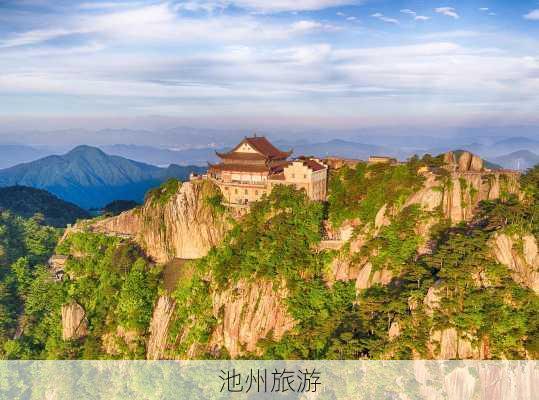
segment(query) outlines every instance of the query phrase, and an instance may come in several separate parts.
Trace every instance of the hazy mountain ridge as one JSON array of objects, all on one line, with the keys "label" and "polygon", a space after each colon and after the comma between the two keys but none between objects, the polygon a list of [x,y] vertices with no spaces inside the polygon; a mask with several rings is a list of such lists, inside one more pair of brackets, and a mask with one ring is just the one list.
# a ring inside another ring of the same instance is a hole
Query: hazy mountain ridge
[{"label": "hazy mountain ridge", "polygon": [[30,146],[15,144],[0,144],[0,168],[7,168],[18,164],[32,161],[44,156],[48,155],[48,151],[39,149]]},{"label": "hazy mountain ridge", "polygon": [[[314,130],[308,134],[303,131],[294,131],[287,135],[278,130],[264,133],[283,149],[294,149],[294,155],[335,156],[349,158],[367,159],[371,155],[385,155],[404,160],[415,154],[438,154],[457,148],[469,151],[495,163],[495,159],[524,149],[539,155],[539,143],[529,129],[516,128],[512,130],[496,131],[484,133],[469,130],[453,132],[452,136],[443,130],[436,135],[428,132],[412,132],[404,131],[399,134],[387,129],[336,131]],[[23,162],[30,162],[45,156],[60,153],[81,143],[81,135],[89,136],[83,143],[98,147],[106,153],[157,166],[166,166],[171,164],[207,166],[207,162],[217,162],[215,151],[228,151],[247,130],[237,131],[180,127],[156,131],[128,129],[105,129],[94,132],[73,130],[65,131],[44,132],[32,135],[28,143],[42,143],[44,139],[52,144],[45,146],[41,145],[31,146],[19,144],[11,145],[0,145],[0,168],[7,168]],[[503,167],[510,168],[510,164],[502,162]],[[64,137],[62,144],[54,144]],[[512,137],[509,132],[515,132]]]},{"label": "hazy mountain ridge", "polygon": [[174,165],[166,169],[116,156],[111,156],[96,148],[88,146],[80,146],[61,156],[55,155],[50,156],[31,162],[22,164],[0,171],[0,186],[23,185],[47,190],[63,199],[74,203],[84,208],[100,207],[114,200],[121,199],[127,200],[142,201],[147,190],[172,177],[185,180],[191,172],[201,172],[200,167],[182,167]]},{"label": "hazy mountain ridge", "polygon": [[511,169],[520,170],[522,171],[532,167],[537,164],[539,164],[539,155],[535,153],[528,150],[520,150],[506,155],[493,158],[493,161],[501,165],[506,168]]},{"label": "hazy mountain ridge", "polygon": [[[491,162],[501,165],[506,168],[511,168],[507,163],[497,162],[496,158],[504,156],[509,153],[524,150],[532,151],[539,154],[539,141],[523,137],[505,138],[479,138],[475,143],[466,143],[465,139],[455,138],[416,137],[375,137],[359,136],[355,138],[335,139],[326,141],[300,140],[296,141],[282,140],[276,140],[275,144],[281,148],[294,150],[293,156],[304,155],[311,155],[319,157],[333,156],[366,160],[370,155],[382,155],[389,156],[404,160],[416,154],[439,154],[457,148],[472,152]],[[182,165],[198,165],[205,166],[208,162],[217,162],[215,151],[228,151],[232,146],[210,146],[173,150],[149,146],[119,145],[101,147],[107,152],[149,163],[159,165],[166,165],[172,162]]]}]

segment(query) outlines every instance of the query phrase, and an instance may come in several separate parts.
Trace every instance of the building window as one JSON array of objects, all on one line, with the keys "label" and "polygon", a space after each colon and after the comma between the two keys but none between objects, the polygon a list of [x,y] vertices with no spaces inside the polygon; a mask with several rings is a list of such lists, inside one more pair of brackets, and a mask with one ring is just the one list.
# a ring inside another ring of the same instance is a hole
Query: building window
[{"label": "building window", "polygon": [[295,178],[295,174],[292,174],[292,178],[294,179]]},{"label": "building window", "polygon": [[307,177],[306,173],[305,175],[304,173],[304,179],[308,178]]},{"label": "building window", "polygon": [[248,193],[248,191],[246,188],[245,190],[245,195],[249,194]]},{"label": "building window", "polygon": [[255,190],[255,195],[258,195],[259,194],[258,190]]},{"label": "building window", "polygon": [[238,194],[238,189],[235,189],[235,194]]}]

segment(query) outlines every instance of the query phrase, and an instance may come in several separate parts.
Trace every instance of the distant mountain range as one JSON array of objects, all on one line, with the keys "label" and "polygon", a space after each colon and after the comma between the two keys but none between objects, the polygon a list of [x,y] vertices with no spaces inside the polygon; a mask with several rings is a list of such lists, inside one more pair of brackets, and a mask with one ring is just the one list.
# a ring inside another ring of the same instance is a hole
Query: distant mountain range
[{"label": "distant mountain range", "polygon": [[30,146],[22,145],[14,144],[16,145],[4,144],[0,144],[0,168],[6,168],[22,163],[33,161],[42,157],[48,155],[47,151],[38,149]]},{"label": "distant mountain range", "polygon": [[57,227],[64,227],[68,224],[72,224],[78,219],[90,218],[90,214],[76,205],[62,200],[48,192],[43,190],[22,186],[13,186],[11,187],[0,188],[0,210],[7,210],[14,214],[25,218],[29,218],[39,213],[43,216],[44,224]]},{"label": "distant mountain range", "polygon": [[130,160],[122,157],[109,155],[97,148],[88,146],[79,146],[66,154],[49,156],[27,163],[17,165],[0,171],[0,186],[7,186],[22,185],[46,190],[65,200],[76,204],[85,209],[100,208],[114,200],[133,200],[141,203],[147,190],[160,184],[168,178],[176,178],[182,180],[186,180],[191,172],[201,173],[204,168],[193,166],[184,166],[172,165],[167,168],[160,168],[156,166]]},{"label": "distant mountain range", "polygon": [[[367,160],[370,155],[382,155],[394,157],[403,160],[415,154],[421,155],[428,153],[435,155],[448,151],[458,149],[466,150],[478,155],[494,164],[498,164],[505,168],[515,169],[519,164],[522,170],[534,165],[534,158],[529,155],[525,158],[526,162],[511,161],[519,152],[513,152],[508,155],[508,150],[523,146],[524,149],[536,148],[539,154],[539,142],[524,138],[514,138],[488,144],[451,145],[429,148],[396,147],[363,143],[346,140],[335,139],[330,141],[317,143],[276,141],[275,143],[280,149],[294,149],[293,156],[304,155],[310,155],[320,157],[334,156]],[[102,147],[107,153],[121,156],[157,165],[166,165],[173,163],[184,165],[195,165],[206,166],[208,162],[217,162],[216,151],[222,152],[231,149],[227,147],[216,148],[212,147],[185,149],[181,150],[161,149],[149,146],[120,145]]]},{"label": "distant mountain range", "polygon": [[[208,162],[217,162],[215,151],[224,152],[231,149],[231,147],[212,147],[214,146],[174,150],[168,149],[161,149],[149,146],[127,145],[101,146],[101,148],[108,153],[157,165],[167,165],[171,163],[175,163],[183,165],[193,165],[206,166]],[[310,155],[319,157],[334,156],[349,158],[366,159],[372,155],[386,155],[399,158],[405,158],[413,153],[400,150],[385,146],[373,145],[342,140],[335,139],[330,141],[318,143],[311,143],[303,142],[295,143],[280,141],[274,142],[278,147],[286,150],[290,149],[294,150],[293,156],[304,155]]]},{"label": "distant mountain range", "polygon": [[192,165],[207,166],[207,162],[216,161],[215,150],[224,151],[223,147],[218,149],[210,146],[200,148],[180,149],[175,150],[158,148],[149,146],[139,145],[132,145],[116,144],[114,145],[100,146],[100,148],[108,154],[115,155],[159,166],[166,166],[171,164],[186,165]]},{"label": "distant mountain range", "polygon": [[[325,137],[332,137],[329,131],[326,135],[317,134],[308,139],[283,139],[276,138],[272,141],[280,148],[294,150],[294,155],[335,156],[351,158],[367,159],[371,155],[387,155],[403,160],[415,154],[440,154],[450,150],[461,149],[469,151],[495,163],[497,158],[506,156],[510,158],[511,154],[520,151],[529,151],[539,155],[539,141],[531,137],[516,136],[512,137],[484,137],[476,136],[473,142],[468,142],[466,136],[442,137],[413,135],[403,136],[391,136],[380,134],[373,135],[359,134],[355,136],[348,133],[345,139],[319,140]],[[236,143],[240,135],[231,133],[224,139],[213,132],[195,131],[186,128],[155,133],[155,143],[148,139],[154,134],[148,131],[118,130],[105,130],[97,132],[94,139],[102,142],[98,147],[106,153],[157,166],[163,167],[173,164],[185,166],[193,165],[206,166],[208,162],[217,162],[215,151],[226,151]],[[0,145],[0,168],[7,168],[23,162],[33,161],[45,156],[66,151],[65,145],[58,147],[34,147],[22,145]],[[182,137],[182,144],[177,146],[161,144],[174,142],[174,137]],[[125,140],[135,144],[107,144],[111,140]],[[56,136],[69,133],[63,132],[54,132]],[[502,164],[507,168],[511,165],[510,161]]]},{"label": "distant mountain range", "polygon": [[[539,141],[524,137],[513,137],[491,142],[475,143],[460,145],[458,147],[488,159],[493,159],[507,155],[522,150],[527,150],[539,154]],[[433,154],[444,152],[451,149],[452,146],[443,145],[445,146],[430,148],[429,151]]]},{"label": "distant mountain range", "polygon": [[493,159],[494,162],[504,167],[505,168],[518,170],[523,171],[532,167],[539,163],[539,155],[533,152],[526,150],[521,150],[506,155],[494,158]]}]

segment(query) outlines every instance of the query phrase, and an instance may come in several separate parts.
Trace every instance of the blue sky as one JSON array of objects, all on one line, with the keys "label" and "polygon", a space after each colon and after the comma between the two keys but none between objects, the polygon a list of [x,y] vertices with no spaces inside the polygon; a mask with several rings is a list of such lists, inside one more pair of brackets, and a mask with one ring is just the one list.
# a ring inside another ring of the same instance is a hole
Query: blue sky
[{"label": "blue sky", "polygon": [[0,123],[24,127],[31,120],[69,126],[79,123],[91,127],[110,124],[120,125],[144,116],[210,124],[268,122],[357,128],[383,125],[431,126],[539,124],[539,1],[498,1],[270,0],[104,1],[0,0]]}]

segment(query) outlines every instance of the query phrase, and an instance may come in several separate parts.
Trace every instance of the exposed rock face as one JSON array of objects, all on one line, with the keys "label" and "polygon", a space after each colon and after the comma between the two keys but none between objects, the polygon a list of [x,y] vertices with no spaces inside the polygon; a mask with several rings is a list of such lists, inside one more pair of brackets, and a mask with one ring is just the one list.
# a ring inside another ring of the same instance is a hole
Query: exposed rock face
[{"label": "exposed rock face", "polygon": [[457,163],[454,153],[450,152],[444,155],[445,169],[449,171],[449,176],[444,179],[437,178],[433,173],[426,174],[426,180],[422,189],[412,195],[407,201],[406,206],[418,204],[426,211],[433,211],[441,206],[444,216],[450,219],[455,224],[472,218],[476,208],[480,201],[497,199],[502,195],[503,189],[508,193],[518,194],[518,174],[506,171],[486,171],[483,166],[483,161],[479,157],[467,152],[462,153]]},{"label": "exposed rock face", "polygon": [[328,283],[331,285],[336,281],[347,281],[358,275],[359,268],[351,264],[349,257],[346,255],[339,254],[332,262],[331,265],[331,273],[328,279]]},{"label": "exposed rock face", "polygon": [[93,231],[132,237],[154,261],[162,263],[167,262],[174,258],[195,259],[205,256],[210,248],[218,244],[222,239],[228,227],[225,215],[217,213],[209,206],[206,199],[214,194],[218,193],[218,189],[210,181],[197,181],[183,183],[177,193],[164,203],[148,200],[142,208],[128,211],[117,216],[96,222],[92,227]]},{"label": "exposed rock face", "polygon": [[294,327],[295,322],[288,312],[282,301],[287,295],[286,289],[280,288],[274,288],[274,284],[270,281],[247,282],[241,281],[231,288],[213,295],[213,314],[221,321],[213,333],[210,343],[212,351],[225,346],[232,358],[236,358],[245,352],[258,352],[257,343],[261,338],[267,338],[271,332],[273,339],[278,340],[289,330]]},{"label": "exposed rock face", "polygon": [[470,165],[466,171],[453,171],[444,181],[429,173],[422,189],[410,196],[405,205],[406,206],[418,204],[426,211],[433,211],[441,207],[445,217],[450,219],[455,224],[472,218],[479,202],[485,200],[493,200],[499,198],[502,192],[502,182],[508,193],[518,194],[518,174],[507,172],[480,172],[483,168],[478,166],[483,160],[473,161],[475,156],[471,156]]},{"label": "exposed rock face", "polygon": [[475,391],[476,382],[475,378],[466,367],[459,367],[454,369],[444,377],[444,388],[448,400],[472,399]]},{"label": "exposed rock face", "polygon": [[483,160],[479,157],[475,155],[473,155],[470,164],[470,171],[475,172],[479,172],[483,170]]},{"label": "exposed rock face", "polygon": [[375,284],[379,284],[386,285],[390,283],[393,277],[392,272],[386,269],[376,270],[378,271],[372,271],[373,267],[371,263],[367,261],[359,271],[357,275],[356,282],[356,289],[360,290],[369,288]]},{"label": "exposed rock face", "polygon": [[[458,172],[479,172],[483,171],[483,161],[481,158],[466,151],[460,155],[457,165]],[[452,158],[454,159],[454,155],[451,157],[446,154],[446,156],[444,156],[444,160],[448,160]],[[446,164],[455,164],[455,162],[449,163],[446,162]]]},{"label": "exposed rock face", "polygon": [[353,234],[355,228],[360,224],[360,220],[354,219],[356,220],[348,220],[343,223],[339,228],[334,228],[329,221],[324,221],[324,229],[325,235],[328,240],[333,240],[346,241],[350,240]]},{"label": "exposed rock face", "polygon": [[466,172],[470,170],[470,168],[472,157],[471,153],[467,152],[463,152],[460,156],[458,162],[458,170],[461,172]]},{"label": "exposed rock face", "polygon": [[60,271],[64,270],[65,267],[68,259],[68,257],[64,255],[54,255],[48,260],[48,264],[50,268],[54,271]]},{"label": "exposed rock face", "polygon": [[146,356],[148,360],[155,360],[164,359],[167,346],[167,341],[170,323],[171,323],[176,305],[175,301],[170,296],[161,296],[158,301],[155,307],[149,329],[150,333],[150,337],[148,343]]},{"label": "exposed rock face", "polygon": [[437,181],[435,174],[429,174],[425,180],[423,188],[418,191],[410,196],[405,205],[405,207],[416,204],[420,205],[423,210],[428,211],[433,211],[442,204],[443,196],[442,190],[437,189],[441,187],[441,183]]},{"label": "exposed rock face", "polygon": [[394,276],[390,270],[383,268],[379,270],[373,271],[373,264],[365,259],[363,263],[356,263],[351,260],[351,254],[341,254],[335,258],[330,265],[330,274],[327,279],[329,285],[332,285],[336,281],[346,281],[355,280],[355,286],[357,290],[361,290],[369,288],[377,284],[385,285],[390,283]]},{"label": "exposed rock face", "polygon": [[536,238],[531,235],[527,235],[520,239],[521,246],[520,250],[517,245],[518,239],[504,234],[497,234],[491,244],[495,256],[498,262],[507,266],[512,272],[512,276],[515,281],[539,293],[539,256],[537,242]]},{"label": "exposed rock face", "polygon": [[445,216],[451,220],[455,224],[466,220],[470,220],[474,215],[475,210],[480,201],[497,199],[501,196],[502,192],[501,188],[504,184],[507,193],[518,194],[518,174],[505,172],[482,173],[470,171],[472,172],[458,172],[452,173],[444,190],[443,197],[443,211]]},{"label": "exposed rock face", "polygon": [[455,328],[446,328],[446,329],[432,332],[429,345],[433,358],[441,360],[462,359],[482,359],[479,349],[473,347],[471,341],[461,336]]},{"label": "exposed rock face", "polygon": [[384,204],[377,213],[375,219],[375,229],[379,229],[390,224],[390,220],[389,219],[386,215],[387,209],[387,204]]},{"label": "exposed rock face", "polygon": [[444,164],[449,165],[457,164],[456,163],[456,159],[454,153],[450,151],[450,152],[445,153],[444,156],[443,161],[444,159]]},{"label": "exposed rock face", "polygon": [[440,289],[439,287],[441,282],[437,282],[434,286],[430,287],[425,298],[423,302],[425,306],[425,310],[427,315],[431,316],[434,314],[435,310],[439,308],[440,304],[440,298],[439,293]]},{"label": "exposed rock face", "polygon": [[62,305],[61,311],[62,321],[62,334],[63,340],[75,340],[86,336],[88,332],[88,322],[86,318],[85,310],[77,303]]},{"label": "exposed rock face", "polygon": [[392,340],[396,338],[400,335],[401,330],[400,329],[400,324],[398,321],[394,321],[393,323],[392,321],[390,328],[388,332],[388,337],[389,335],[390,340]]}]

